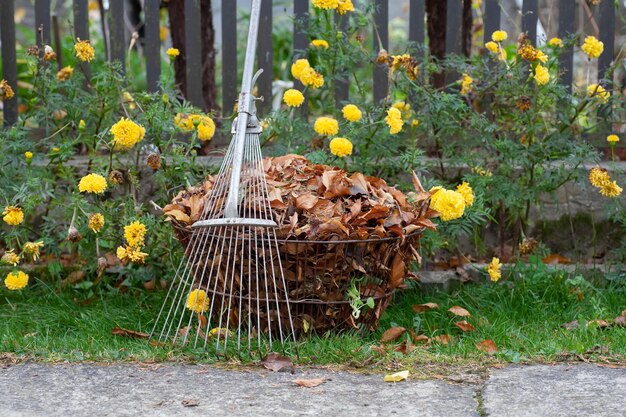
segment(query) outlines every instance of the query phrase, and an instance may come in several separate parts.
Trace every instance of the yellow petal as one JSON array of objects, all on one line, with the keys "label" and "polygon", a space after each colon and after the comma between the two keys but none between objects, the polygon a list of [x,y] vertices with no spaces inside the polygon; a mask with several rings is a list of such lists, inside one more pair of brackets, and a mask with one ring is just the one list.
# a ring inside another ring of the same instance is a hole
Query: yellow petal
[{"label": "yellow petal", "polygon": [[388,375],[385,375],[384,380],[386,382],[399,382],[403,380],[406,380],[409,375],[409,370],[404,370],[406,371],[403,371]]}]

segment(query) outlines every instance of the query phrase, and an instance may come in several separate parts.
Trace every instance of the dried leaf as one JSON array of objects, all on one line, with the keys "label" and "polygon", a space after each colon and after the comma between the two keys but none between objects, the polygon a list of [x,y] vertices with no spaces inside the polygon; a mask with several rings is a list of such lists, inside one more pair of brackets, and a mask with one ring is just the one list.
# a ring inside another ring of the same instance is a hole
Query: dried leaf
[{"label": "dried leaf", "polygon": [[497,353],[498,349],[495,343],[490,338],[476,344],[476,348],[481,351],[491,354]]},{"label": "dried leaf", "polygon": [[451,337],[450,336],[446,334],[442,334],[434,337],[431,340],[434,342],[441,343],[439,344],[447,345],[450,343],[451,339]]},{"label": "dried leaf", "polygon": [[464,332],[467,332],[475,330],[475,327],[471,324],[464,320],[463,321],[457,322],[455,323],[455,327],[456,326]]},{"label": "dried leaf", "polygon": [[397,327],[393,327],[386,330],[381,337],[381,342],[386,343],[397,340],[404,334],[406,333],[406,329],[404,327],[396,326]]},{"label": "dried leaf", "polygon": [[428,343],[432,340],[430,338],[425,335],[421,334],[419,335],[415,335],[417,336],[413,337],[413,341],[416,343]]},{"label": "dried leaf", "polygon": [[393,374],[389,374],[384,376],[384,382],[399,382],[407,379],[409,375],[409,370],[404,370],[406,371],[401,371]]},{"label": "dried leaf", "polygon": [[316,387],[324,383],[329,380],[327,378],[321,377],[322,378],[306,379],[297,379],[293,381],[296,385],[303,387],[308,388]]},{"label": "dried leaf", "polygon": [[389,285],[390,288],[393,289],[397,288],[403,282],[406,272],[406,265],[402,257],[402,253],[397,253],[394,258],[392,264],[391,271],[391,275]]},{"label": "dried leaf", "polygon": [[147,339],[150,335],[146,333],[139,332],[118,327],[115,327],[112,331],[112,335],[142,339]]},{"label": "dried leaf", "polygon": [[550,265],[565,264],[571,264],[572,260],[561,255],[557,254],[550,254],[542,259],[542,263]]},{"label": "dried leaf", "polygon": [[186,399],[181,402],[184,407],[195,407],[199,405],[199,401],[194,399]]},{"label": "dried leaf", "polygon": [[439,307],[438,304],[430,302],[431,303],[426,303],[417,305],[413,305],[412,308],[414,312],[419,313],[426,312]]},{"label": "dried leaf", "polygon": [[270,352],[266,357],[262,359],[261,363],[265,368],[270,370],[274,372],[278,372],[286,368],[292,372],[295,372],[295,368],[291,359],[287,357],[283,356],[276,352]]},{"label": "dried leaf", "polygon": [[470,317],[471,315],[467,310],[459,306],[454,306],[449,309],[448,310],[448,311],[457,316],[462,317]]},{"label": "dried leaf", "polygon": [[179,221],[185,222],[186,223],[190,223],[191,219],[189,215],[178,209],[174,209],[165,213],[165,214],[170,217],[167,218],[173,218]]},{"label": "dried leaf", "polygon": [[620,327],[626,327],[626,317],[625,317],[622,315],[618,316],[617,316],[614,321],[615,325],[619,326]]},{"label": "dried leaf", "polygon": [[579,325],[578,320],[574,320],[574,321],[562,324],[560,327],[565,329],[570,330],[578,329]]},{"label": "dried leaf", "polygon": [[592,320],[587,322],[587,325],[591,325],[595,324],[598,328],[603,329],[609,327],[609,323],[605,320],[601,320],[597,319],[596,320]]},{"label": "dried leaf", "polygon": [[295,200],[295,207],[302,210],[310,210],[316,205],[319,200],[319,198],[309,193],[298,196]]}]

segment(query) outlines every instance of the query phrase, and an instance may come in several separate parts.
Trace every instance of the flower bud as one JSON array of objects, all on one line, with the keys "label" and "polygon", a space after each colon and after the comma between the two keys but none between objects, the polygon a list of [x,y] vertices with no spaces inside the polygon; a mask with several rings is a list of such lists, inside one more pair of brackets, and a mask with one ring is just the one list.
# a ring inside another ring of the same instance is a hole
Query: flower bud
[{"label": "flower bud", "polygon": [[70,226],[68,230],[67,240],[74,243],[79,241],[82,239],[82,235],[79,232],[74,226]]},{"label": "flower bud", "polygon": [[112,170],[114,171],[111,171],[108,178],[110,183],[114,185],[118,185],[123,183],[124,182],[124,178],[122,173],[121,172],[117,170]]}]

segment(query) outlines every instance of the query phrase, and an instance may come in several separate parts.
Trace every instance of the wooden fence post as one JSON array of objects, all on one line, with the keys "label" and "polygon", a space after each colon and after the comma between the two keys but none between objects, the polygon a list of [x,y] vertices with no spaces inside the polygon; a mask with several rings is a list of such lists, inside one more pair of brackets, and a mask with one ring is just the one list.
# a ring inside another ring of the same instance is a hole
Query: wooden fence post
[{"label": "wooden fence post", "polygon": [[[89,40],[89,27],[88,4],[88,0],[73,0],[74,32],[74,36],[82,40]],[[90,67],[89,62],[78,62],[77,64],[80,68],[88,82],[91,76]]]},{"label": "wooden fence post", "polygon": [[[381,49],[388,49],[389,45],[388,32],[389,13],[388,0],[374,0],[376,7],[374,19],[373,38],[374,51],[377,52]],[[386,98],[388,91],[388,69],[386,65],[375,65],[373,76],[373,90],[374,102],[377,103]]]},{"label": "wooden fence post", "polygon": [[[574,33],[575,9],[572,5],[571,0],[559,0],[559,11],[558,34],[559,38],[566,38],[570,36]],[[572,89],[573,73],[573,47],[565,47],[561,52],[558,65],[560,76],[560,83],[564,85],[569,93]]]},{"label": "wooden fence post", "polygon": [[120,63],[122,72],[125,73],[125,41],[124,18],[125,13],[124,8],[124,1],[111,1],[109,4],[109,34],[111,61],[119,61]]},{"label": "wooden fence post", "polygon": [[222,117],[229,117],[233,114],[235,102],[237,98],[238,85],[237,68],[237,5],[235,1],[229,0],[221,0],[222,38]]},{"label": "wooden fence post", "polygon": [[6,80],[10,86],[14,90],[15,96],[11,99],[3,102],[4,125],[9,126],[17,121],[18,111],[17,78],[16,43],[14,13],[15,15],[14,0],[7,0],[3,2],[3,6],[0,10],[0,39],[2,43],[1,53],[2,61],[2,78]]},{"label": "wooden fence post", "polygon": [[258,68],[263,69],[263,73],[258,80],[258,94],[264,98],[264,102],[258,102],[257,107],[260,115],[264,115],[271,111],[272,101],[272,93],[273,71],[272,67],[273,51],[272,42],[273,0],[262,0],[261,5],[260,23],[259,28],[258,39],[257,58]]},{"label": "wooden fence post", "polygon": [[[293,60],[307,57],[308,42],[307,33],[309,22],[309,0],[294,0],[294,53]],[[304,103],[300,106],[299,111],[301,116],[306,118],[308,115],[308,94],[304,92],[305,99]],[[299,80],[294,80],[294,87],[299,90],[304,89],[302,84]]]},{"label": "wooden fence post", "polygon": [[144,51],[146,63],[146,78],[148,91],[153,92],[158,91],[161,68],[161,62],[160,19],[160,0],[144,0],[145,28],[144,32],[145,36],[145,47]]},{"label": "wooden fence post", "polygon": [[537,32],[538,10],[538,0],[524,0],[522,10],[522,31],[527,33],[529,39],[532,45],[537,45]]}]

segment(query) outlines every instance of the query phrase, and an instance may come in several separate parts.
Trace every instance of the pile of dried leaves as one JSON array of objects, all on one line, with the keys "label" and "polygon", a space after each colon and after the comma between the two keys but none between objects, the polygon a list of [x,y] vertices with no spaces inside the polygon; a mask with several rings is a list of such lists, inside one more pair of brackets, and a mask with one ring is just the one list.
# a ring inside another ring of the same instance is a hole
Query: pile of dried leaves
[{"label": "pile of dried leaves", "polygon": [[[292,313],[296,316],[295,325],[301,331],[322,331],[344,327],[357,327],[360,322],[371,328],[375,327],[391,296],[409,274],[408,265],[411,260],[420,260],[416,246],[421,232],[425,228],[435,229],[435,225],[430,219],[438,214],[428,208],[430,193],[424,191],[414,174],[415,191],[410,198],[381,179],[356,173],[350,175],[339,168],[310,163],[305,157],[294,155],[263,159],[273,217],[279,226],[277,230],[282,264],[290,300],[294,302]],[[191,235],[191,224],[200,219],[209,193],[216,179],[210,175],[203,184],[181,192],[163,210],[173,225],[179,240],[186,249]],[[363,302],[369,297],[374,298],[375,308],[363,308],[357,320],[347,297],[347,290],[356,283]],[[220,254],[207,254],[205,259],[213,259]],[[252,294],[265,297],[269,294]]]}]

